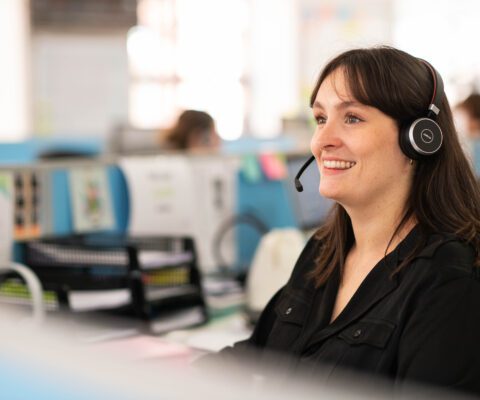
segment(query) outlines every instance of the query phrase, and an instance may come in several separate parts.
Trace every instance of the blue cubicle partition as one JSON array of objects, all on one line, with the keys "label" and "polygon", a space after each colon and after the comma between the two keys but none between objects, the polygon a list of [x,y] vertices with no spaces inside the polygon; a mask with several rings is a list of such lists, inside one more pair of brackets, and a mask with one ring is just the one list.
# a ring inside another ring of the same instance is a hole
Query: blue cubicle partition
[{"label": "blue cubicle partition", "polygon": [[[35,138],[19,142],[5,143],[0,143],[0,165],[30,165],[35,163],[42,155],[56,153],[72,154],[88,156],[98,156],[104,152],[104,141],[98,137],[76,138]],[[52,235],[65,235],[73,233],[73,227],[70,196],[68,188],[68,169],[64,168],[52,169],[51,173],[52,195],[51,213],[52,217]],[[120,233],[126,231],[129,215],[129,207],[128,192],[125,179],[119,168],[113,165],[107,165],[115,224],[112,231]]]},{"label": "blue cubicle partition", "polygon": [[[293,204],[283,180],[269,180],[264,176],[258,181],[252,182],[246,179],[240,171],[237,177],[237,191],[236,214],[252,214],[263,223],[267,229],[287,227],[299,227]],[[30,164],[35,162],[41,154],[57,151],[62,152],[76,152],[82,154],[94,156],[104,152],[104,143],[97,138],[75,139],[55,139],[34,139],[19,143],[6,143],[0,144],[0,164]],[[74,233],[68,178],[68,168],[52,169],[51,182],[52,187],[51,222],[52,234],[62,236]],[[122,172],[116,165],[108,165],[107,167],[115,224],[114,228],[108,232],[122,233],[127,230],[129,218],[129,200],[127,184]],[[279,153],[287,152],[292,146],[291,139],[257,140],[247,138],[234,142],[227,142],[222,150],[227,154],[249,154],[265,149],[275,149]],[[237,245],[237,269],[245,270],[251,262],[255,250],[262,233],[247,224],[240,224],[236,227]],[[21,254],[16,247],[14,254],[16,260],[21,260]]]},{"label": "blue cubicle partition", "polygon": [[[58,153],[91,156],[98,156],[104,152],[104,142],[98,138],[67,139],[59,138],[36,138],[20,142],[8,143],[0,143],[0,165],[11,166],[33,165],[42,155]],[[51,214],[52,218],[51,225],[51,234],[62,236],[74,233],[68,178],[68,168],[56,168],[51,170]],[[120,169],[114,165],[106,165],[110,187],[114,219],[114,227],[108,232],[123,233],[127,229],[129,214],[129,201],[126,181]],[[21,247],[15,243],[13,251],[13,256],[16,261],[22,261]]]},{"label": "blue cubicle partition", "polygon": [[[56,169],[51,171],[51,210],[50,215],[52,216],[51,227],[51,234],[55,236],[64,236],[74,234],[73,217],[72,213],[70,195],[68,177],[68,169]],[[127,231],[129,216],[129,198],[127,184],[124,175],[118,167],[113,165],[106,166],[110,188],[114,220],[114,224],[113,228],[107,231],[102,231],[105,233],[123,233]],[[15,261],[23,262],[23,257],[21,245],[15,244],[13,250],[13,257]]]},{"label": "blue cubicle partition", "polygon": [[[283,180],[270,180],[263,176],[257,182],[252,182],[245,178],[242,172],[239,172],[237,176],[237,209],[236,211],[238,215],[252,215],[262,223],[267,229],[291,227],[298,227],[298,224],[291,198],[286,187],[286,182]],[[244,272],[250,264],[262,233],[251,224],[238,224],[236,229],[237,245],[237,268],[240,272]]]},{"label": "blue cubicle partition", "polygon": [[29,164],[36,161],[43,154],[54,152],[76,153],[80,155],[93,156],[100,154],[104,151],[104,143],[101,139],[94,137],[80,139],[48,138],[35,138],[19,142],[5,143],[0,143],[0,164]]},{"label": "blue cubicle partition", "polygon": [[223,141],[221,147],[222,153],[228,155],[235,155],[256,154],[263,151],[268,152],[287,153],[293,150],[296,144],[292,137],[287,136],[283,136],[267,139],[259,139],[248,136],[244,136],[240,138],[232,141]]}]

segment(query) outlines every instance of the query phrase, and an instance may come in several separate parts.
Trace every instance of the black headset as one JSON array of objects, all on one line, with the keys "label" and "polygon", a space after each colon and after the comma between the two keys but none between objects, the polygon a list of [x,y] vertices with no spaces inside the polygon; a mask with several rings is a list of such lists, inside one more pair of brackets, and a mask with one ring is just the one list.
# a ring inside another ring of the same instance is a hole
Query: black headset
[{"label": "black headset", "polygon": [[418,160],[432,155],[438,152],[442,145],[443,141],[443,134],[441,129],[436,120],[440,110],[439,106],[444,94],[443,81],[439,73],[434,69],[432,65],[423,59],[419,59],[427,68],[432,75],[433,83],[433,92],[426,116],[418,118],[411,122],[401,127],[399,137],[399,141],[400,147],[404,154],[411,159]]}]

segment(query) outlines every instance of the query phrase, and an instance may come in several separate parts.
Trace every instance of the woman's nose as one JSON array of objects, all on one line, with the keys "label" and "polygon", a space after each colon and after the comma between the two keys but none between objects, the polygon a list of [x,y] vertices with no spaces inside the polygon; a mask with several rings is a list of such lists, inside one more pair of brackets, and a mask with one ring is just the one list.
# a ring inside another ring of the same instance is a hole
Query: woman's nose
[{"label": "woman's nose", "polygon": [[325,149],[332,149],[341,146],[341,141],[340,137],[338,133],[338,129],[332,121],[328,121],[327,123],[321,126],[317,126],[315,133],[312,138],[311,143],[311,150],[313,154],[317,153]]}]

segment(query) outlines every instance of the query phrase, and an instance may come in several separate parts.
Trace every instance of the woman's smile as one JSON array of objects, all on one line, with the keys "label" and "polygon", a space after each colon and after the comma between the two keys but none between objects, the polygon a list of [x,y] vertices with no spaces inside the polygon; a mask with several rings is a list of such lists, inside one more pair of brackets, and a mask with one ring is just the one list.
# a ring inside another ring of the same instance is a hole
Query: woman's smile
[{"label": "woman's smile", "polygon": [[335,175],[342,174],[349,170],[356,165],[356,162],[352,161],[337,159],[323,159],[322,162],[321,175]]}]

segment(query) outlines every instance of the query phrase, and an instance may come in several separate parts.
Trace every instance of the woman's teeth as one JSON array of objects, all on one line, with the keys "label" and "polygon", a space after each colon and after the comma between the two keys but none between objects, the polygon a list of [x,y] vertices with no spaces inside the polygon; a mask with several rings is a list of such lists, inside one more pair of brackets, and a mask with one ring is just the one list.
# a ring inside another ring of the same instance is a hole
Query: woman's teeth
[{"label": "woman's teeth", "polygon": [[324,160],[323,163],[324,167],[332,169],[348,169],[352,167],[356,164],[355,162],[345,161]]}]

